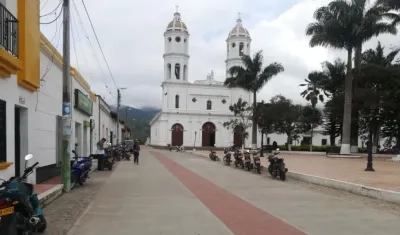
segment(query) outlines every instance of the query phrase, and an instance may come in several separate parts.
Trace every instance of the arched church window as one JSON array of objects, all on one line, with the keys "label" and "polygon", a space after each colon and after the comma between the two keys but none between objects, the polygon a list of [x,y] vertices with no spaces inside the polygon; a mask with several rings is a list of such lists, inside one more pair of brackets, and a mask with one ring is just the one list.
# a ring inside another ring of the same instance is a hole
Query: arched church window
[{"label": "arched church window", "polygon": [[234,47],[235,49],[236,44],[234,42],[231,44],[233,49]]},{"label": "arched church window", "polygon": [[167,78],[170,79],[171,79],[171,71],[172,67],[171,69],[171,64],[168,63],[167,66],[167,71],[168,73]]},{"label": "arched church window", "polygon": [[211,110],[212,108],[212,102],[213,101],[209,100],[207,102],[207,110]]},{"label": "arched church window", "polygon": [[175,108],[177,108],[178,110],[179,106],[179,95],[176,95],[175,98]]},{"label": "arched church window", "polygon": [[175,73],[176,79],[178,79],[179,81],[180,77],[180,65],[181,64],[177,63],[175,65]]},{"label": "arched church window", "polygon": [[181,40],[181,39],[178,35],[175,39],[175,41],[179,43]]},{"label": "arched church window", "polygon": [[187,65],[184,65],[183,74],[183,80],[187,80]]},{"label": "arched church window", "polygon": [[244,43],[240,43],[239,48],[239,55],[242,56],[244,55]]}]

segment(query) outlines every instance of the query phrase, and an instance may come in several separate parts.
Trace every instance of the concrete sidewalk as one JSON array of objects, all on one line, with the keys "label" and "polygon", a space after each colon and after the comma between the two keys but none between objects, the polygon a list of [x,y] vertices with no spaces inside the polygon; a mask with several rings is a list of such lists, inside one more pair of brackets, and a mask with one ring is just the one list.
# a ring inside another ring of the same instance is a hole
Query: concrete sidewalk
[{"label": "concrete sidewalk", "polygon": [[400,228],[399,215],[376,209],[357,203],[337,199],[325,194],[314,191],[290,182],[283,182],[231,168],[200,158],[192,156],[188,153],[179,153],[143,148],[140,159],[140,165],[136,166],[131,162],[121,162],[95,198],[69,233],[70,235],[111,234],[134,234],[147,235],[164,234],[223,235],[227,234],[260,235],[295,235],[299,234],[326,235],[353,235],[357,234],[370,235],[398,235]]}]

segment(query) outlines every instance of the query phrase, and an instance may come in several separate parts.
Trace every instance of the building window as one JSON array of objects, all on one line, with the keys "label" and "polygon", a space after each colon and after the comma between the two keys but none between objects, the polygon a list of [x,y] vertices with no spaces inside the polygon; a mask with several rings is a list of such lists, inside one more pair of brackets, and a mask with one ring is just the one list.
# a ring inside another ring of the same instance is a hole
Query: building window
[{"label": "building window", "polygon": [[167,64],[167,71],[168,73],[167,78],[170,79],[171,79],[171,71],[172,67],[171,69],[171,64]]},{"label": "building window", "polygon": [[176,95],[175,98],[175,108],[177,108],[178,110],[179,106],[179,95]]},{"label": "building window", "polygon": [[180,65],[181,64],[177,63],[175,65],[175,73],[176,79],[178,79],[179,81],[180,77]]},{"label": "building window", "polygon": [[327,144],[327,139],[322,139],[322,146],[328,145]]},{"label": "building window", "polygon": [[207,110],[211,110],[212,108],[212,102],[213,101],[209,100],[207,102]]},{"label": "building window", "polygon": [[171,37],[168,37],[168,42],[171,42],[172,38],[171,40]]},{"label": "building window", "polygon": [[231,44],[233,49],[234,47],[235,49],[236,44],[234,42]]},{"label": "building window", "polygon": [[239,46],[239,55],[242,56],[244,55],[244,43],[240,43]]},{"label": "building window", "polygon": [[181,39],[179,36],[175,38],[175,40],[178,44],[181,40]]},{"label": "building window", "polygon": [[6,129],[7,125],[6,120],[6,102],[2,100],[0,100],[0,162],[6,162],[7,160],[7,147],[6,149],[7,144],[7,140]]}]

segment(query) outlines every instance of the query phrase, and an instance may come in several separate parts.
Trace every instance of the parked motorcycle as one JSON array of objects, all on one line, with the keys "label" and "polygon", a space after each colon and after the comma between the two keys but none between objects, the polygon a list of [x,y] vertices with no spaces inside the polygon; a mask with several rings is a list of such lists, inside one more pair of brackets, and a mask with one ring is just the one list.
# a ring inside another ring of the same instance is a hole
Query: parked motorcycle
[{"label": "parked motorcycle", "polygon": [[258,153],[253,153],[253,171],[259,174],[261,174],[261,161],[259,155],[258,157]]},{"label": "parked motorcycle", "polygon": [[176,146],[176,152],[185,152],[185,150],[183,146]]},{"label": "parked motorcycle", "polygon": [[242,167],[240,168],[244,169],[243,154],[239,151],[241,150],[236,150],[236,152],[234,154],[234,160],[235,158],[234,164],[236,168],[238,167]]},{"label": "parked motorcycle", "polygon": [[124,159],[130,161],[131,155],[129,151],[126,150],[128,149],[122,148],[122,152],[121,150],[122,155],[122,159]]},{"label": "parked motorcycle", "polygon": [[113,151],[111,147],[110,149],[109,147],[105,149],[105,154],[100,156],[104,159],[104,167],[106,167],[111,171],[115,162],[113,155]]},{"label": "parked motorcycle", "polygon": [[244,164],[245,168],[249,171],[252,169],[252,166],[250,152],[248,150],[244,153]]},{"label": "parked motorcycle", "polygon": [[172,152],[172,146],[169,144],[167,144],[167,146],[170,152],[171,150]]},{"label": "parked motorcycle", "polygon": [[216,155],[216,151],[215,151],[211,149],[209,154],[209,158],[213,161],[219,161],[219,157]]},{"label": "parked motorcycle", "polygon": [[75,150],[72,150],[75,156],[71,167],[71,189],[73,189],[77,182],[78,184],[83,185],[83,183],[85,183],[87,178],[89,178],[89,172],[91,171],[92,163],[92,158],[90,157],[79,157],[76,152]]},{"label": "parked motorcycle", "polygon": [[224,148],[224,154],[227,154],[229,152],[235,152],[236,151],[236,147],[234,145],[228,148]]},{"label": "parked motorcycle", "polygon": [[32,184],[27,183],[27,177],[32,173],[34,169],[39,163],[38,162],[27,168],[27,162],[33,158],[32,154],[25,155],[25,167],[24,174],[20,177],[12,177],[7,181],[0,179],[4,182],[0,186],[0,234],[15,235],[30,235],[34,232],[43,233],[47,227],[47,223],[42,210],[40,207],[39,200]]},{"label": "parked motorcycle", "polygon": [[[280,152],[275,152],[273,155],[269,155],[268,158],[270,164],[268,168],[269,173],[274,177],[275,177],[279,176],[282,181],[284,181],[286,178],[286,173],[288,170],[285,166],[284,159],[277,156],[279,153]],[[279,148],[275,150],[278,151],[279,151]]]},{"label": "parked motorcycle", "polygon": [[231,162],[231,153],[229,152],[227,152],[223,158],[223,161],[225,165],[230,166]]}]

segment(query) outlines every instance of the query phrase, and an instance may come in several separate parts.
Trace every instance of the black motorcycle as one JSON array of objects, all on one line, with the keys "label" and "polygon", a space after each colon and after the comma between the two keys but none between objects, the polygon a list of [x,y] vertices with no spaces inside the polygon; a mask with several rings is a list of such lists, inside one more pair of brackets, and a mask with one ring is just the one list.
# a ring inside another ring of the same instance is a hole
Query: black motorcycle
[{"label": "black motorcycle", "polygon": [[251,158],[250,153],[245,153],[244,156],[244,165],[247,170],[250,171],[252,168]]},{"label": "black motorcycle", "polygon": [[261,174],[261,162],[260,158],[257,154],[253,154],[253,168],[254,172],[259,173],[257,174]]},{"label": "black motorcycle", "polygon": [[218,155],[217,157],[215,150],[214,152],[214,150],[210,150],[209,157],[212,161],[219,161]]},{"label": "black motorcycle", "polygon": [[[268,170],[271,175],[275,178],[278,176],[282,181],[286,180],[286,173],[288,170],[285,166],[284,159],[277,156],[279,153],[280,152],[276,152],[272,155],[269,155],[268,158],[270,165],[268,166]],[[279,151],[279,149],[276,150]]]},{"label": "black motorcycle", "polygon": [[238,150],[234,153],[234,160],[235,158],[234,164],[236,168],[238,167],[242,167],[240,168],[244,169],[243,154]]},{"label": "black motorcycle", "polygon": [[223,158],[223,161],[225,165],[230,166],[231,162],[231,153],[229,152],[227,152]]},{"label": "black motorcycle", "polygon": [[229,152],[235,152],[236,151],[236,147],[234,145],[228,148],[224,148],[224,154],[227,154]]}]

